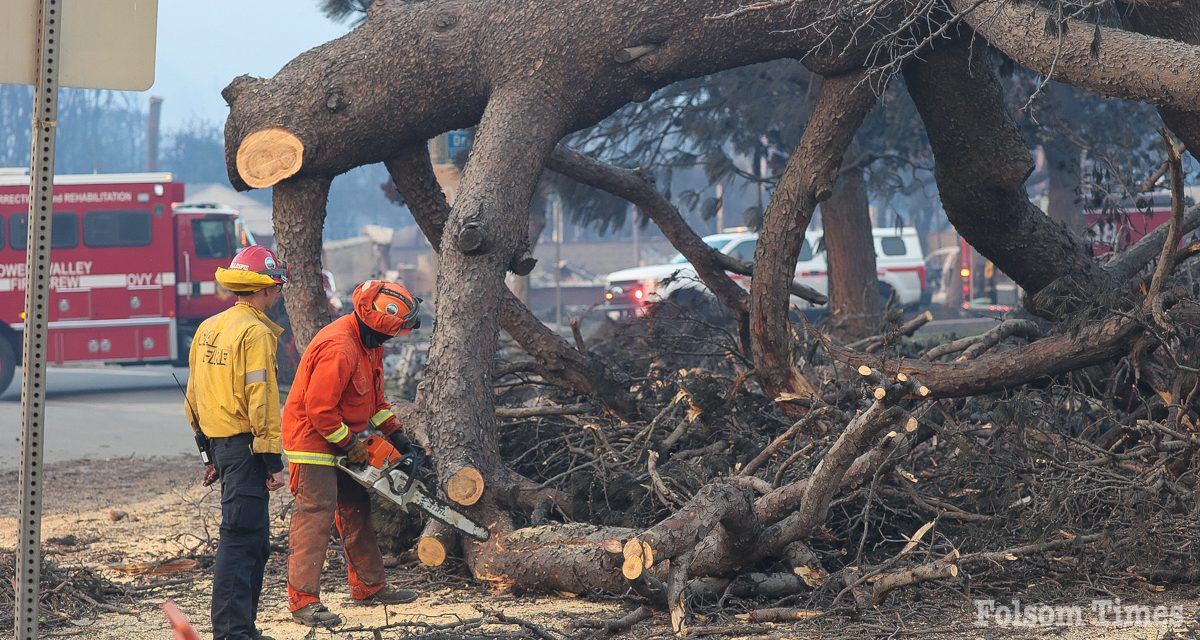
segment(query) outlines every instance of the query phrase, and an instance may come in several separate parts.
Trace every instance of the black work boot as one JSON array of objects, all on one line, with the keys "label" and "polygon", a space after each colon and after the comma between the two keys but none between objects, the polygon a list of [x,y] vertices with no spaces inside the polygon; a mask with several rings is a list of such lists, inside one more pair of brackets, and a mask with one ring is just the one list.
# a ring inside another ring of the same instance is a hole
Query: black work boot
[{"label": "black work boot", "polygon": [[396,588],[386,584],[384,587],[368,598],[361,601],[362,604],[403,604],[415,601],[418,597],[417,593],[409,590]]},{"label": "black work boot", "polygon": [[316,602],[305,606],[293,613],[293,619],[298,623],[306,626],[313,627],[333,628],[342,625],[342,618],[336,614],[332,612],[320,602]]}]

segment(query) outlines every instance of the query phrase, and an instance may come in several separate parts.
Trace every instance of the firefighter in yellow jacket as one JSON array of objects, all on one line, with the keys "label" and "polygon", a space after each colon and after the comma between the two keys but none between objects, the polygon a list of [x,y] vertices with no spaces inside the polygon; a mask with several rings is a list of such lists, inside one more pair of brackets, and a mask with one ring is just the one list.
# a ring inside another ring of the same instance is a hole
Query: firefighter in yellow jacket
[{"label": "firefighter in yellow jacket", "polygon": [[214,640],[269,640],[256,629],[256,617],[266,561],[269,554],[268,493],[283,487],[280,404],[276,375],[277,338],[282,331],[265,313],[279,301],[287,269],[266,247],[252,246],[241,250],[233,259],[229,269],[217,269],[216,280],[239,298],[235,306],[205,320],[197,329],[190,350],[186,408],[192,427],[208,438],[211,463],[206,467],[205,485],[221,480],[221,514],[220,537],[215,559],[211,611]]}]

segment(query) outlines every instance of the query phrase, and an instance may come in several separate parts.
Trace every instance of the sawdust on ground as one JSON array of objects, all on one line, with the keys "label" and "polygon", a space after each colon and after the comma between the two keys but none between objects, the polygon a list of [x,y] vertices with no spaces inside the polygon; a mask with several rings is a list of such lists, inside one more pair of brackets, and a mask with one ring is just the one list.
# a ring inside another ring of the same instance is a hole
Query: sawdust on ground
[{"label": "sawdust on ground", "polygon": [[[160,607],[163,599],[175,599],[204,637],[211,637],[208,616],[211,586],[210,541],[216,539],[220,494],[199,485],[200,469],[190,458],[137,458],[50,465],[46,469],[49,489],[42,529],[46,557],[62,566],[87,566],[118,582],[141,585],[160,583],[146,597],[121,604],[128,614],[104,613],[51,631],[46,637],[85,637],[91,640],[159,640],[171,637]],[[355,605],[347,593],[341,557],[331,549],[322,600],[344,617],[347,627],[374,627],[402,621],[435,624],[479,617],[478,605],[542,625],[563,639],[577,636],[568,629],[572,620],[616,619],[630,609],[621,602],[560,596],[495,594],[463,576],[462,566],[431,572],[408,558],[390,559],[389,579],[397,585],[418,590],[423,596],[413,604],[389,607]],[[751,625],[731,620],[700,625],[693,637],[827,638],[894,637],[918,635],[926,639],[1060,638],[1064,640],[1139,640],[1164,637],[1166,626],[1127,628],[1098,627],[1010,629],[972,627],[973,612],[961,608],[947,619],[935,620],[919,613],[904,619],[904,627],[826,620],[790,625]],[[272,495],[272,529],[274,550],[267,571],[259,624],[263,632],[280,640],[299,640],[313,635],[291,621],[286,604],[286,515],[292,500],[285,490]],[[0,521],[0,547],[11,548],[16,544],[16,521],[11,517],[16,501],[16,478],[4,478],[2,491],[7,492]],[[129,567],[146,566],[176,558],[200,558],[202,567],[189,572],[149,576],[128,574]],[[665,614],[642,624],[631,634],[641,638],[670,636]],[[1163,594],[1163,603],[1182,605],[1194,621],[1198,602],[1180,595]],[[354,640],[376,637],[369,630],[358,632],[319,632],[315,637]],[[403,637],[400,630],[394,630],[384,637]]]}]

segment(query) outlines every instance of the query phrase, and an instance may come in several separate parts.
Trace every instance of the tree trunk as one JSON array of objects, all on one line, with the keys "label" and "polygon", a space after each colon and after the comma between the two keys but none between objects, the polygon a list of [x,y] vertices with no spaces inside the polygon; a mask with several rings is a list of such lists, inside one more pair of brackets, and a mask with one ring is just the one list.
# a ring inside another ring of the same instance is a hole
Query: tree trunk
[{"label": "tree trunk", "polygon": [[[833,333],[845,341],[852,341],[875,334],[881,322],[881,298],[876,271],[876,260],[867,189],[862,166],[843,167],[830,198],[820,205],[824,232],[823,239],[828,262],[829,306]],[[854,150],[847,154],[847,159],[856,157],[856,145],[851,145]]]},{"label": "tree trunk", "polygon": [[1100,292],[1113,290],[1114,284],[1092,259],[1085,245],[1053,222],[1028,199],[1024,185],[1034,165],[1018,129],[1004,105],[1001,89],[984,51],[972,51],[963,39],[929,52],[905,68],[906,85],[923,120],[935,158],[935,178],[947,217],[961,236],[1032,296],[1058,281],[1056,307],[1040,311],[1051,314],[1086,304]]},{"label": "tree trunk", "polygon": [[[1083,239],[1085,223],[1078,190],[1082,177],[1080,149],[1063,135],[1059,134],[1051,137],[1042,144],[1045,159],[1047,178],[1047,213],[1051,220],[1063,226],[1077,238]],[[1078,113],[1079,104],[1073,87],[1056,82],[1050,82],[1047,88],[1047,97],[1062,126]]]},{"label": "tree trunk", "polygon": [[[594,396],[615,413],[627,419],[635,419],[639,408],[628,392],[629,382],[628,377],[610,366],[596,354],[582,354],[549,329],[506,289],[501,292],[499,316],[501,325],[538,363],[540,373],[549,381],[584,395]],[[441,251],[443,232],[450,213],[450,208],[436,180],[425,145],[415,145],[401,150],[394,158],[385,163],[396,186],[403,196],[418,225],[435,249],[435,256]]]},{"label": "tree trunk", "polygon": [[321,265],[323,230],[330,180],[322,178],[291,179],[275,186],[272,193],[274,210],[273,225],[280,258],[289,264],[289,282],[283,289],[284,296],[297,351],[301,353],[316,333],[329,322],[328,305],[324,289]]},{"label": "tree trunk", "polygon": [[757,377],[769,397],[776,398],[786,393],[815,398],[815,389],[797,368],[789,319],[789,284],[794,277],[795,267],[808,225],[816,205],[830,196],[846,148],[877,99],[863,72],[825,79],[821,84],[819,96],[799,142],[791,155],[765,212],[755,255],[755,271],[751,286],[751,348]]},{"label": "tree trunk", "polygon": [[469,543],[465,549],[468,562],[477,576],[485,575],[489,557],[496,554],[511,526],[510,514],[499,505],[495,490],[508,476],[497,447],[493,398],[492,367],[498,346],[499,320],[505,273],[525,244],[529,204],[545,159],[566,127],[557,115],[566,111],[529,87],[493,95],[484,113],[458,195],[442,234],[438,278],[437,330],[433,335],[425,378],[418,391],[417,404],[430,439],[443,489],[471,468],[480,474],[484,492],[465,509],[493,530],[493,540],[482,544]]},{"label": "tree trunk", "polygon": [[[535,253],[539,240],[547,224],[545,212],[547,198],[542,189],[537,190],[529,208],[528,241],[528,251],[530,255]],[[530,292],[530,278],[528,274],[522,275],[513,273],[508,279],[509,288],[520,303],[528,308]]]}]

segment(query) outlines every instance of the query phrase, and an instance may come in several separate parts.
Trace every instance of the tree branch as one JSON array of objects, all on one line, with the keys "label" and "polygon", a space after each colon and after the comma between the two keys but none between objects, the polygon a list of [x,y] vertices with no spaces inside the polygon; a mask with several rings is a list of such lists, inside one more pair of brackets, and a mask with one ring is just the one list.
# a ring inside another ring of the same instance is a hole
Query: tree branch
[{"label": "tree branch", "polygon": [[[749,312],[749,295],[724,272],[728,272],[753,277],[753,265],[723,253],[706,244],[682,217],[677,208],[658,191],[651,178],[645,172],[613,166],[566,147],[560,144],[548,160],[547,167],[576,181],[604,191],[633,203],[660,228],[675,249],[683,255],[696,270],[701,281],[731,310]],[[825,304],[827,297],[814,289],[793,280],[790,284],[791,294],[815,304]]]},{"label": "tree branch", "polygon": [[830,196],[846,149],[867,115],[876,103],[877,97],[867,80],[867,71],[823,79],[818,98],[799,142],[791,155],[763,217],[763,223],[755,253],[756,275],[751,284],[751,349],[759,382],[772,398],[790,393],[814,398],[816,391],[796,366],[788,314],[789,301],[787,284],[792,280],[805,233],[817,204]]},{"label": "tree branch", "polygon": [[[1194,110],[1200,99],[1200,48],[1172,40],[1138,34],[1122,29],[1096,26],[1079,20],[1063,19],[1033,3],[1020,0],[949,0],[950,7],[991,44],[1022,65],[1050,78],[1105,95],[1188,111]],[[1047,24],[1057,24],[1057,35],[1047,35]]]}]

